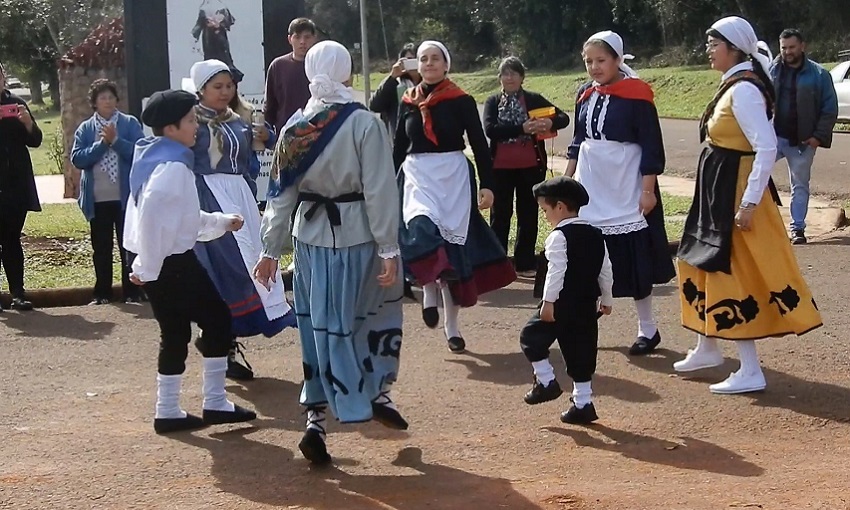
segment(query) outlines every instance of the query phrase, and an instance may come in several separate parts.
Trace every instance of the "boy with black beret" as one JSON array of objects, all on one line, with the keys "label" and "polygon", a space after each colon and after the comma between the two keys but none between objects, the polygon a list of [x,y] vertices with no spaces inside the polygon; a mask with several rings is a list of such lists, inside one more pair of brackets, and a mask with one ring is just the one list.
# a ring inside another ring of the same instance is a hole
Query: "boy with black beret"
[{"label": "boy with black beret", "polygon": [[601,231],[578,217],[580,207],[589,204],[589,197],[583,185],[569,177],[559,176],[533,186],[533,193],[547,220],[554,229],[546,239],[545,254],[548,264],[541,306],[524,327],[520,335],[520,342],[523,352],[534,368],[535,379],[533,387],[525,396],[525,402],[532,405],[554,400],[560,396],[562,392],[548,358],[550,346],[557,340],[565,360],[568,374],[574,381],[571,409],[561,414],[561,422],[586,425],[598,419],[592,400],[591,380],[596,368],[598,333],[598,317],[611,313],[613,301],[612,291],[613,275],[605,243]]},{"label": "boy with black beret", "polygon": [[[194,109],[197,99],[193,94],[184,91],[168,90],[152,94],[142,116],[143,122],[152,128],[155,135],[137,142],[130,174],[130,191],[125,220],[124,245],[133,255],[131,281],[137,285],[143,285],[161,332],[158,366],[156,413],[153,427],[158,434],[198,428],[212,424],[244,422],[255,419],[257,414],[228,401],[225,390],[227,358],[232,339],[230,311],[192,250],[197,241],[208,241],[241,228],[243,219],[237,215],[203,212],[200,207],[193,171],[194,158],[190,147],[194,145],[198,125]],[[204,359],[203,386],[203,418],[186,413],[178,404],[193,322],[201,328],[201,335],[196,344]]]}]

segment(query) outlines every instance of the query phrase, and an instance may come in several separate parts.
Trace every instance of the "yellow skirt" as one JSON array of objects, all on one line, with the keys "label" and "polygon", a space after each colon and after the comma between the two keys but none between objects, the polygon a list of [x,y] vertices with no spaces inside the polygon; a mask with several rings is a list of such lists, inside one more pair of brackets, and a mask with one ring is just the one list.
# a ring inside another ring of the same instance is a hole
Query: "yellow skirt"
[{"label": "yellow skirt", "polygon": [[[822,320],[810,290],[803,278],[789,240],[777,204],[766,195],[754,211],[750,231],[745,232],[737,228],[733,229],[731,255],[731,274],[719,272],[708,273],[681,260],[677,264],[682,324],[685,328],[709,337],[731,340],[751,340],[795,334],[802,335],[822,325]],[[742,158],[737,185],[735,203],[739,203],[747,184],[752,158]]]}]

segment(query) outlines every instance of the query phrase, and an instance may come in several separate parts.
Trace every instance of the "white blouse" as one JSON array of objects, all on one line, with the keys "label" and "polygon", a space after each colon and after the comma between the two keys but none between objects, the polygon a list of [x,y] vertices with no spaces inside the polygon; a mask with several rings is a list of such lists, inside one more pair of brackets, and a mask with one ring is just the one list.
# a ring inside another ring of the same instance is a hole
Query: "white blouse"
[{"label": "white blouse", "polygon": [[138,204],[131,194],[127,205],[123,240],[125,249],[137,255],[132,265],[132,271],[143,283],[157,280],[166,257],[191,250],[197,241],[210,241],[224,235],[235,215],[227,215],[220,212],[210,213],[201,211],[193,172],[184,163],[168,162],[157,166],[139,194]]},{"label": "white blouse", "polygon": [[[771,121],[767,118],[766,109],[766,103],[763,95],[756,86],[748,82],[739,82],[731,87],[733,113],[740,127],[756,154],[754,160],[752,171],[748,179],[748,183],[741,201],[756,204],[760,203],[769,180],[776,159],[777,143],[775,132]],[[727,71],[722,77],[724,81],[737,72],[753,69],[751,62],[745,62],[735,66]],[[768,82],[765,86],[773,86]]]}]

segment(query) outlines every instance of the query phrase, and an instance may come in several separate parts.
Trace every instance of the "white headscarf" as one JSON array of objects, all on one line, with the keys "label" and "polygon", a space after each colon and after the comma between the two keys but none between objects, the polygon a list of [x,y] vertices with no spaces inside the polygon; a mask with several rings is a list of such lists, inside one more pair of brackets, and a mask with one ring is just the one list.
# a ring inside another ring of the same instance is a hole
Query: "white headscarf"
[{"label": "white headscarf", "polygon": [[230,69],[228,65],[219,60],[212,59],[194,63],[190,70],[190,78],[183,78],[181,85],[184,90],[194,93],[198,93],[213,77],[222,72],[230,73]]},{"label": "white headscarf", "polygon": [[306,115],[319,110],[324,104],[346,104],[354,101],[352,89],[343,83],[351,77],[352,63],[349,51],[340,43],[333,41],[323,41],[313,46],[307,53],[305,59],[305,73],[310,82],[309,89],[312,95],[304,109]]},{"label": "white headscarf", "polygon": [[758,51],[759,47],[759,41],[750,23],[741,17],[731,16],[719,20],[710,27],[718,32],[736,47],[742,51],[747,55],[753,57],[763,69],[766,76],[770,77],[770,59]]},{"label": "white headscarf", "polygon": [[624,44],[621,36],[614,32],[609,30],[605,30],[596,33],[588,38],[587,42],[596,40],[603,41],[606,43],[615,51],[619,58],[619,69],[628,77],[637,77],[637,73],[629,66],[624,61],[634,59],[633,55],[624,53]]},{"label": "white headscarf", "polygon": [[441,51],[446,61],[447,65],[447,72],[449,72],[451,68],[451,56],[448,50],[444,44],[438,41],[431,40],[427,40],[422,42],[419,46],[417,50],[417,59],[421,58],[425,50],[429,48],[436,48]]}]

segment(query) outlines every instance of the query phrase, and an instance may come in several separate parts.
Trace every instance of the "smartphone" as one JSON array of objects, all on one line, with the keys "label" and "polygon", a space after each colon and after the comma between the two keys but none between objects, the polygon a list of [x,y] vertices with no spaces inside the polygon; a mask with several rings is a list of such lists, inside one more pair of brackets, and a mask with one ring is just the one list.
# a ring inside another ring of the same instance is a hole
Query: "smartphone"
[{"label": "smartphone", "polygon": [[403,60],[403,66],[405,71],[413,71],[418,70],[418,60],[414,58],[408,58]]},{"label": "smartphone", "polygon": [[0,119],[11,118],[17,118],[19,114],[18,105],[16,104],[10,104],[6,105],[0,105]]}]

